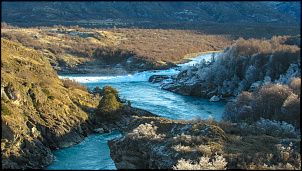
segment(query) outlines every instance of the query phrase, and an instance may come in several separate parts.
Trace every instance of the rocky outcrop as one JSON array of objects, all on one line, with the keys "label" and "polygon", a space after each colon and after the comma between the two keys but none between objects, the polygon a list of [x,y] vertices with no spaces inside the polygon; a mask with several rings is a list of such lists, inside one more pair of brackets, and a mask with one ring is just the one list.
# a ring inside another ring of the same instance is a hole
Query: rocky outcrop
[{"label": "rocky outcrop", "polygon": [[218,150],[213,148],[215,143],[222,143],[228,140],[228,138],[222,129],[217,126],[205,124],[207,123],[178,122],[159,117],[132,117],[134,118],[128,126],[127,128],[122,131],[121,130],[122,136],[108,141],[108,145],[110,149],[110,156],[114,161],[117,169],[172,169],[172,166],[177,164],[177,163],[181,158],[193,160],[205,154],[210,156]]},{"label": "rocky outcrop", "polygon": [[[154,75],[150,76],[149,81],[149,82],[156,83],[160,83],[161,85],[161,89],[173,92],[174,93],[183,95],[188,96],[194,96],[211,99],[214,96],[218,96],[218,87],[206,85],[201,81],[192,77],[188,76],[187,70],[183,70],[178,73],[178,74],[173,76],[161,75]],[[232,100],[232,96],[228,94],[222,94],[224,95],[220,95],[220,97],[218,101],[230,101]]]},{"label": "rocky outcrop", "polygon": [[96,107],[100,98],[94,97],[93,95],[79,89],[68,89],[64,87],[56,72],[52,68],[47,58],[37,51],[31,50],[7,40],[1,39],[1,112],[2,134],[1,143],[2,165],[2,169],[39,169],[47,166],[53,162],[53,157],[52,150],[69,147],[83,141],[84,137],[92,133],[93,125],[89,124],[89,115],[94,114],[87,109]]},{"label": "rocky outcrop", "polygon": [[211,97],[209,101],[213,102],[217,102],[221,100],[221,98],[222,97],[218,96],[215,95]]},{"label": "rocky outcrop", "polygon": [[153,75],[149,77],[148,81],[153,83],[157,83],[161,82],[166,79],[169,79],[170,77],[166,75]]},{"label": "rocky outcrop", "polygon": [[[139,117],[135,116],[125,129],[120,131],[123,135],[108,141],[108,145],[110,149],[110,155],[114,162],[117,169],[166,169],[193,170],[206,170],[245,169],[257,162],[261,161],[268,164],[255,166],[265,170],[269,168],[286,169],[300,169],[300,144],[301,140],[298,132],[291,135],[283,136],[277,135],[280,133],[288,134],[288,131],[281,131],[277,134],[265,131],[264,127],[268,127],[268,123],[266,120],[264,125],[255,124],[249,125],[245,123],[234,123],[223,121],[216,121],[210,118],[209,120],[170,120],[159,117]],[[265,157],[273,154],[277,156],[284,156],[284,151],[280,150],[281,145],[283,149],[288,149],[287,153],[293,156],[292,159],[275,157],[273,162],[270,158]],[[286,164],[291,167],[285,168]],[[279,166],[275,165],[277,160]],[[268,165],[275,167],[267,167]]]}]

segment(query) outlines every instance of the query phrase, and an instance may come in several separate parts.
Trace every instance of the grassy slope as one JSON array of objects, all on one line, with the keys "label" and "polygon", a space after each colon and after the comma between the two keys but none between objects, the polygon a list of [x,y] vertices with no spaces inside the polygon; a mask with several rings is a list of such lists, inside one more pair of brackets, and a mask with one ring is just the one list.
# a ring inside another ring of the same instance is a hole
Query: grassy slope
[{"label": "grassy slope", "polygon": [[[105,30],[87,29],[82,28],[78,29],[73,29],[63,28],[61,33],[57,34],[50,33],[57,29],[52,28],[42,29],[33,28],[23,29],[1,29],[2,35],[9,35],[17,38],[9,38],[14,41],[22,43],[25,46],[34,48],[43,52],[49,59],[54,68],[65,66],[69,68],[73,68],[85,63],[92,65],[99,64],[104,68],[113,61],[113,65],[120,63],[124,64],[129,57],[133,56],[135,61],[132,65],[136,68],[143,63],[147,65],[144,69],[160,68],[167,65],[167,63],[176,63],[182,60],[188,54],[197,54],[201,52],[214,51],[220,51],[230,45],[233,38],[229,35],[207,35],[194,31],[179,30],[147,29],[109,29]],[[85,31],[87,34],[75,36],[71,36],[67,33],[74,32],[78,32]],[[109,55],[111,59],[110,63],[104,57]],[[96,49],[101,49],[100,53],[96,55]],[[128,56],[118,55],[121,51]]]},{"label": "grassy slope", "polygon": [[[26,48],[20,45],[1,38],[1,110],[2,132],[1,146],[2,156],[2,168],[8,167],[15,168],[26,168],[25,165],[29,168],[49,164],[45,159],[48,150],[44,150],[45,156],[40,156],[41,150],[41,142],[50,145],[47,147],[53,149],[71,145],[75,143],[71,137],[66,136],[74,131],[81,132],[80,125],[88,119],[89,113],[83,110],[89,111],[89,109],[97,107],[99,100],[87,92],[77,89],[68,88],[63,87],[63,83],[58,77],[57,73],[53,70],[47,58],[40,52]],[[38,155],[33,161],[33,155]],[[78,142],[83,136],[79,135]],[[35,165],[30,165],[31,161]]]}]

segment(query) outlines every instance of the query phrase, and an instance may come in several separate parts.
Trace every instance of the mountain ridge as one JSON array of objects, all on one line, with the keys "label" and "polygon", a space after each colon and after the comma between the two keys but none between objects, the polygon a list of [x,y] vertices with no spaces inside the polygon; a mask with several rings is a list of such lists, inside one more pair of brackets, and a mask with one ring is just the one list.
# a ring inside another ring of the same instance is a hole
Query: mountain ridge
[{"label": "mountain ridge", "polygon": [[[144,1],[101,1],[75,2],[71,1],[45,2],[22,2],[24,1],[13,2],[3,1],[1,13],[2,15],[1,21],[11,24],[17,24],[21,26],[27,25],[35,26],[49,24],[49,25],[60,24],[66,25],[76,23],[80,25],[92,26],[106,26],[110,25],[129,26],[135,24],[135,22],[172,22],[213,23],[254,23],[287,24],[299,24],[299,20],[293,16],[279,12],[267,4],[255,2],[221,1],[207,1],[203,2],[195,1],[152,1],[148,2]],[[286,6],[281,9],[286,12]]]}]

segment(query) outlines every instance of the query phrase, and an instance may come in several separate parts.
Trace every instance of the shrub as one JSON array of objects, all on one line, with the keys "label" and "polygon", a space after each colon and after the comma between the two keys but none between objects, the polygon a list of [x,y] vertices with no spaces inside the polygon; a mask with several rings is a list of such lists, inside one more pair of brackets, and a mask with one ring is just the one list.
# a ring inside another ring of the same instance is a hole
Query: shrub
[{"label": "shrub", "polygon": [[97,95],[97,93],[100,97],[102,93],[102,89],[98,87],[100,86],[97,86],[92,90],[92,94]]},{"label": "shrub", "polygon": [[301,78],[297,77],[292,77],[294,78],[291,78],[289,85],[290,88],[294,90],[292,91],[299,96],[300,99],[301,95]]},{"label": "shrub", "polygon": [[[276,170],[301,170],[301,155],[293,149],[293,144],[291,141],[290,143],[285,145],[281,144],[277,144],[276,146],[277,150],[277,154],[275,154],[275,157],[272,153],[271,156],[272,156],[271,159],[274,159],[274,162],[267,163],[269,164],[264,163],[261,169]],[[275,164],[278,163],[278,165]]]},{"label": "shrub", "polygon": [[136,128],[132,131],[134,132],[128,134],[129,137],[132,138],[137,138],[141,139],[144,138],[153,140],[156,139],[160,139],[166,136],[161,134],[156,134],[156,131],[158,127],[156,125],[155,126],[153,121],[151,121],[149,125],[149,123],[141,124]]},{"label": "shrub", "polygon": [[288,122],[289,122],[298,128],[300,128],[300,97],[297,97],[299,96],[295,94],[291,94],[284,102],[282,106],[281,110],[283,117],[282,119]]},{"label": "shrub", "polygon": [[298,138],[300,133],[297,131],[295,131],[295,127],[292,125],[285,122],[284,121],[280,122],[274,120],[272,121],[268,119],[260,118],[260,120],[252,124],[252,125],[256,127],[257,134],[258,133],[262,133],[270,135],[286,137]]},{"label": "shrub", "polygon": [[100,93],[101,96],[103,96],[107,94],[113,94],[118,102],[121,102],[121,100],[119,96],[119,92],[115,89],[117,88],[114,88],[108,85],[106,85],[106,86],[101,89],[103,90],[97,89],[94,91],[98,91],[96,92]]},{"label": "shrub", "polygon": [[259,89],[255,89],[257,90],[252,94],[254,94],[254,98],[251,102],[252,112],[252,120],[255,121],[259,120],[261,116],[262,117],[268,119],[273,119],[279,121],[285,121],[291,123],[293,123],[293,119],[295,120],[295,118],[288,118],[288,117],[281,112],[281,109],[285,101],[292,93],[292,91],[288,86],[279,84],[272,84],[267,82],[266,84]]},{"label": "shrub", "polygon": [[180,143],[180,144],[173,146],[172,147],[175,151],[180,152],[188,153],[189,152],[195,152],[197,151],[202,153],[203,155],[210,156],[212,155],[212,152],[211,147],[207,146],[208,145],[203,145],[201,144],[197,146],[196,145],[194,146],[185,146]]},{"label": "shrub", "polygon": [[293,125],[298,128],[300,127],[300,99],[297,95],[293,94],[293,90],[286,85],[276,84],[272,84],[268,82],[261,87],[256,88],[252,93],[247,92],[243,92],[237,96],[235,102],[229,102],[226,106],[223,115],[223,120],[228,120],[234,122],[246,122],[250,124],[259,120],[261,117],[267,119],[275,120],[280,122],[284,121]]},{"label": "shrub", "polygon": [[1,115],[11,115],[11,112],[10,111],[2,100],[1,101]]},{"label": "shrub", "polygon": [[99,114],[109,121],[112,121],[120,119],[123,113],[123,104],[117,101],[116,96],[112,93],[107,93],[109,94],[105,94],[100,101],[98,107]]},{"label": "shrub", "polygon": [[86,92],[89,92],[88,86],[83,84],[81,84],[78,82],[74,80],[72,80],[68,78],[63,78],[62,80],[61,78],[64,87],[69,88],[73,88],[82,90]]},{"label": "shrub", "polygon": [[228,120],[234,122],[239,122],[242,120],[246,120],[251,114],[251,108],[250,103],[253,99],[252,93],[244,91],[245,92],[243,92],[237,96],[234,102],[230,102],[226,105],[223,113],[223,117],[221,117],[225,120]]},{"label": "shrub", "polygon": [[209,160],[210,158],[206,156],[201,157],[199,158],[199,162],[194,162],[190,160],[190,159],[186,161],[183,159],[178,160],[178,161],[177,165],[172,167],[175,170],[226,170],[226,167],[227,163],[221,154],[221,156],[220,156],[216,153],[214,157],[216,158],[211,160],[211,163]]}]

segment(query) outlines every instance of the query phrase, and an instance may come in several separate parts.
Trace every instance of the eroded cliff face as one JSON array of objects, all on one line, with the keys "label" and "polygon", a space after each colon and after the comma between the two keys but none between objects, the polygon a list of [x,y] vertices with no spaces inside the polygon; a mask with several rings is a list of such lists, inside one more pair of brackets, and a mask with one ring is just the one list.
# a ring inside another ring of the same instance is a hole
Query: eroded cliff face
[{"label": "eroded cliff face", "polygon": [[211,155],[216,152],[220,152],[218,148],[214,145],[221,144],[229,140],[227,136],[223,130],[217,126],[211,125],[204,123],[191,123],[187,121],[174,121],[159,117],[132,117],[134,118],[130,123],[126,129],[120,131],[123,135],[107,142],[110,149],[110,156],[114,161],[117,169],[171,169],[181,158],[193,160],[204,155]]},{"label": "eroded cliff face", "polygon": [[51,150],[68,147],[76,144],[82,141],[84,137],[91,133],[93,128],[86,123],[90,114],[92,114],[92,109],[98,105],[99,98],[97,98],[87,92],[77,89],[68,89],[64,87],[56,72],[52,68],[48,60],[40,53],[36,51],[28,49],[18,44],[2,39],[1,40],[1,112],[2,134],[1,144],[2,158],[2,169],[33,169],[42,168],[52,163],[53,157]]}]

